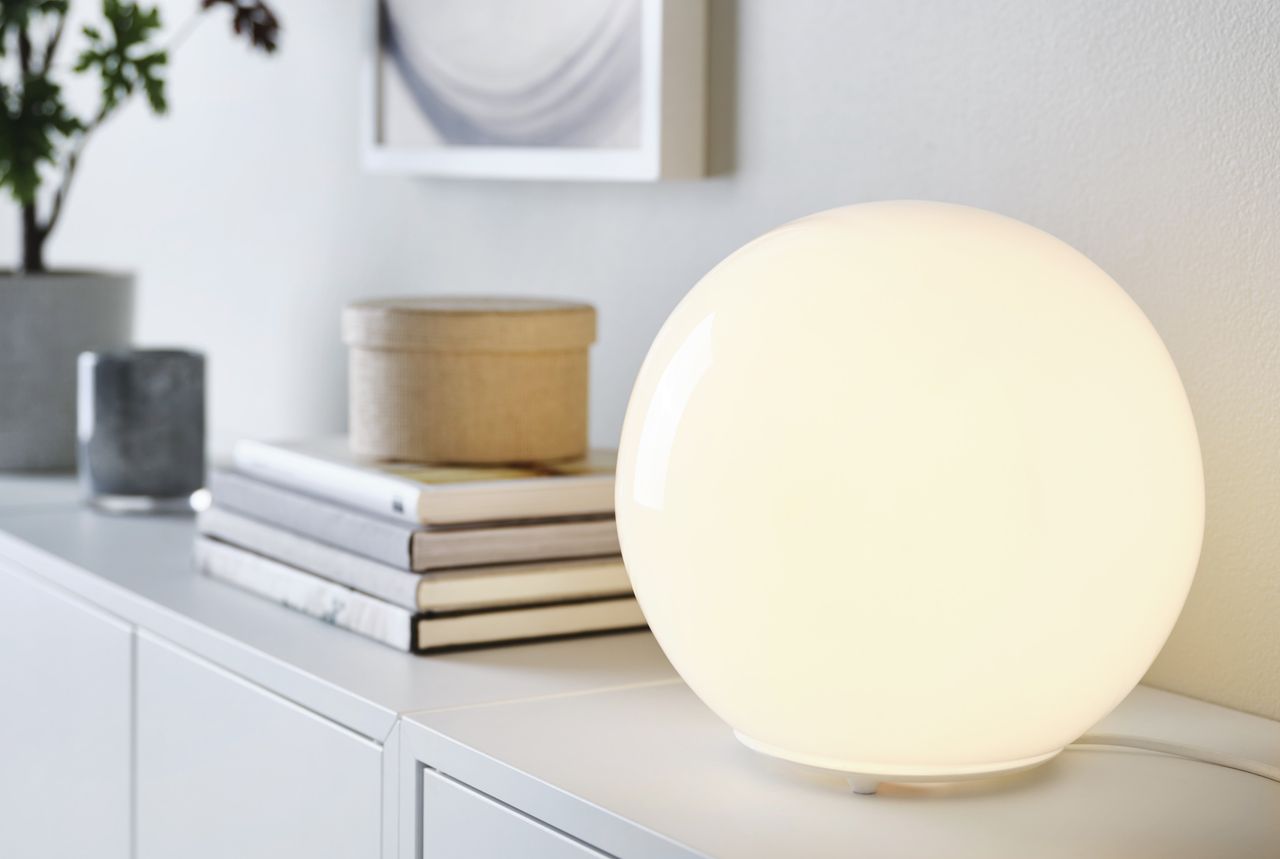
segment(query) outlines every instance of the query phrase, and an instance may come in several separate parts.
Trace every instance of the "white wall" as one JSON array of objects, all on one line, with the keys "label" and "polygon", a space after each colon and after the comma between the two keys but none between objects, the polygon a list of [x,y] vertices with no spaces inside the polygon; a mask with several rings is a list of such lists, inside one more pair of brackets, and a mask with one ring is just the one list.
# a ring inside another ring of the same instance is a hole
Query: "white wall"
[{"label": "white wall", "polygon": [[[1199,578],[1181,623],[1150,677],[1156,684],[1280,718],[1280,84],[1280,9],[1267,0],[1141,2],[1137,0],[987,0],[977,3],[888,0],[712,0],[712,161],[731,171],[704,182],[657,185],[472,182],[378,177],[362,174],[356,154],[363,0],[279,0],[287,32],[279,58],[250,57],[211,19],[180,49],[172,71],[173,116],[156,122],[135,104],[92,143],[64,226],[51,248],[53,261],[134,268],[141,273],[140,337],[146,342],[194,345],[211,353],[212,424],[219,447],[239,435],[292,436],[340,429],[344,421],[343,350],[337,339],[337,310],[355,296],[421,291],[546,293],[588,298],[601,309],[601,339],[593,354],[593,438],[600,445],[614,442],[633,375],[658,324],[688,287],[727,252],[774,224],[823,207],[878,198],[935,198],[987,207],[1031,222],[1078,246],[1130,290],[1165,337],[1190,392],[1202,436],[1209,492],[1208,532]],[[195,5],[193,0],[165,0],[169,20],[177,22]],[[14,251],[13,227],[0,224],[0,254]]]}]

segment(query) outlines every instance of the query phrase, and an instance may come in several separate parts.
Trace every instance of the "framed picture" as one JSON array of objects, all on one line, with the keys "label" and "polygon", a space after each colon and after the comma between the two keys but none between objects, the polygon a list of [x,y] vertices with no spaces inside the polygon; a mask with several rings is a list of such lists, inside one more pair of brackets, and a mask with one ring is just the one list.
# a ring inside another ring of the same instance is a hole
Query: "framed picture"
[{"label": "framed picture", "polygon": [[371,0],[363,149],[365,164],[373,170],[464,177],[651,181],[704,175],[706,0]]}]

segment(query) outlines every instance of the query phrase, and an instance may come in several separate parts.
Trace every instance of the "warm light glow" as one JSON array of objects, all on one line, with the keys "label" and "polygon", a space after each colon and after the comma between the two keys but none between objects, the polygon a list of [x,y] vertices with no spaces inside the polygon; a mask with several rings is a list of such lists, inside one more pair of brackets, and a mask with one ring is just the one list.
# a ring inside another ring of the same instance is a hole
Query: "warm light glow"
[{"label": "warm light glow", "polygon": [[618,469],[617,514],[626,564],[645,614],[668,657],[693,690],[755,749],[806,763],[885,777],[953,776],[1014,768],[1053,755],[1107,713],[1139,680],[1168,636],[1190,586],[1203,534],[1203,482],[1193,418],[1175,368],[1156,331],[1131,299],[1102,271],[1072,247],[1027,225],[982,210],[932,203],[890,201],[827,211],[784,226],[744,246],[708,274],[678,306],[658,335],[638,377],[625,422]]}]

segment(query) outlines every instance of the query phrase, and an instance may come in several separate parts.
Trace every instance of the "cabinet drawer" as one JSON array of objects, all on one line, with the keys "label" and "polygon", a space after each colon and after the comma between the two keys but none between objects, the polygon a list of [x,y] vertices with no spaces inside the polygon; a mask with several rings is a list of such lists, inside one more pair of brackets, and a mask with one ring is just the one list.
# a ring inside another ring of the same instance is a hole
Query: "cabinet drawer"
[{"label": "cabinet drawer", "polygon": [[516,856],[528,859],[603,859],[607,856],[519,812],[428,768],[423,773],[423,822],[422,831],[423,859],[457,859],[461,857],[485,857]]},{"label": "cabinet drawer", "polygon": [[140,633],[137,654],[137,859],[199,859],[305,857],[312,859],[377,859],[381,845],[381,749],[378,745],[172,645]]},{"label": "cabinet drawer", "polygon": [[19,573],[0,569],[0,857],[127,859],[130,852],[130,796],[132,645],[132,628],[114,618]]}]

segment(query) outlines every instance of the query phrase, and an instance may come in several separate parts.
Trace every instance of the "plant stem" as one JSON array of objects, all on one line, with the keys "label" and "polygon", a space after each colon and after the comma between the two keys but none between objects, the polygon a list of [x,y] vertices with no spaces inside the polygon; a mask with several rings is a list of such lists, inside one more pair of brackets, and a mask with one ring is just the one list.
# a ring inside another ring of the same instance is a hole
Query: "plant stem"
[{"label": "plant stem", "polygon": [[165,47],[166,53],[172,54],[190,37],[204,16],[205,8],[199,8],[190,14],[184,23],[178,28]]},{"label": "plant stem", "polygon": [[22,73],[25,85],[26,76],[30,73],[31,69],[32,45],[25,24],[18,32],[19,58],[20,69]]},{"label": "plant stem", "polygon": [[62,179],[54,195],[48,216],[44,224],[36,227],[46,236],[53,230],[60,217],[65,200],[75,175],[79,160],[90,134],[98,128],[110,113],[103,107],[78,136],[68,155],[62,171]]},{"label": "plant stem", "polygon": [[[68,154],[61,171],[61,181],[53,196],[49,214],[43,225],[35,221],[35,229],[39,236],[35,241],[42,247],[44,240],[56,225],[62,212],[64,203],[75,175],[79,159],[91,134],[98,129],[113,112],[103,105],[94,117],[78,135]],[[203,8],[191,15],[175,35],[166,50],[170,52],[188,38],[202,17]],[[124,105],[134,94],[130,92],[125,101],[118,102],[115,109]]]},{"label": "plant stem", "polygon": [[47,230],[42,228],[38,221],[35,202],[22,205],[22,263],[21,270],[25,273],[35,273],[45,271],[43,255],[45,240],[48,234]]},{"label": "plant stem", "polygon": [[[39,222],[34,196],[30,201],[22,203],[21,210],[22,271],[30,273],[44,271],[43,249],[46,232]],[[32,45],[25,23],[18,31],[18,44],[19,64],[24,92],[27,85],[32,63]]]},{"label": "plant stem", "polygon": [[53,60],[63,32],[66,19],[68,13],[64,12],[59,14],[54,29],[45,46],[41,66],[41,72],[47,75],[52,67]]}]

